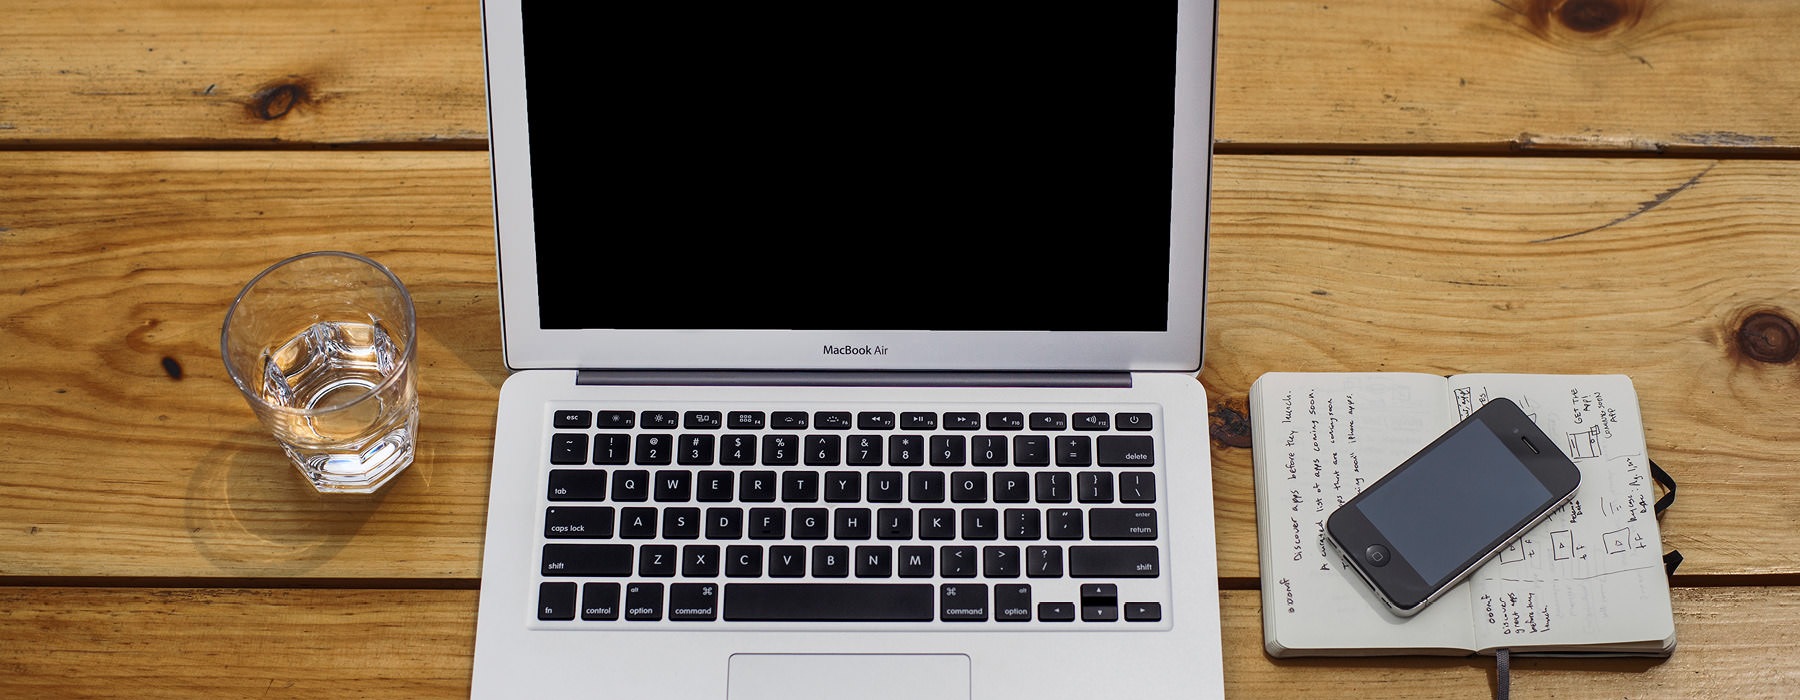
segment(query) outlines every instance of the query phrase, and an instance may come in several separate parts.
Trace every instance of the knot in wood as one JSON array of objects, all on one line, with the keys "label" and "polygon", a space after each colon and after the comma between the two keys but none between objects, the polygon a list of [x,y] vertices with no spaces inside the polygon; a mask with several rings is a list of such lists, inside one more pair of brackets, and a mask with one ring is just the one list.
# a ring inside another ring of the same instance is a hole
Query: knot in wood
[{"label": "knot in wood", "polygon": [[311,90],[308,84],[301,80],[289,80],[268,85],[254,93],[248,107],[252,116],[264,121],[270,121],[282,118],[298,107],[312,101]]},{"label": "knot in wood", "polygon": [[1740,324],[1736,337],[1738,346],[1745,356],[1760,362],[1776,364],[1791,362],[1800,354],[1800,330],[1794,322],[1783,316],[1772,312],[1758,312],[1749,316]]},{"label": "knot in wood", "polygon": [[1211,437],[1221,444],[1228,447],[1247,448],[1251,446],[1252,425],[1247,415],[1247,410],[1241,411],[1232,406],[1220,404],[1212,414],[1209,429]]},{"label": "knot in wood", "polygon": [[1558,22],[1576,32],[1591,34],[1603,32],[1633,22],[1643,11],[1644,0],[1563,0],[1555,5],[1552,14]]}]

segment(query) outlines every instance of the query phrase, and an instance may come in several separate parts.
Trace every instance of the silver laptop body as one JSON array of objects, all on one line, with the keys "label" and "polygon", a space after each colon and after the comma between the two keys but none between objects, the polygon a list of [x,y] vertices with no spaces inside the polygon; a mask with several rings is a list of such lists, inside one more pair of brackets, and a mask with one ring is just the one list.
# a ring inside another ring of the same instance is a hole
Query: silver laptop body
[{"label": "silver laptop body", "polygon": [[759,698],[1219,697],[1223,694],[1206,395],[1194,376],[1202,361],[1215,2],[891,6],[833,3],[669,8],[487,0],[483,12],[505,354],[510,369],[498,409],[473,680],[474,697]]}]

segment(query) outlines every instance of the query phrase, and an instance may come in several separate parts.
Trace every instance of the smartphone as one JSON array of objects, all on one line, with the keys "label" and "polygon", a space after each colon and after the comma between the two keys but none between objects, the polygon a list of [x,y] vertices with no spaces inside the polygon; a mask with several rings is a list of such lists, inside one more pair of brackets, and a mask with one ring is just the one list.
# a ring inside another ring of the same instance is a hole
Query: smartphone
[{"label": "smartphone", "polygon": [[1327,536],[1393,613],[1407,617],[1417,613],[1571,498],[1580,482],[1579,470],[1513,401],[1501,398],[1491,401],[1333,512],[1326,521]]}]

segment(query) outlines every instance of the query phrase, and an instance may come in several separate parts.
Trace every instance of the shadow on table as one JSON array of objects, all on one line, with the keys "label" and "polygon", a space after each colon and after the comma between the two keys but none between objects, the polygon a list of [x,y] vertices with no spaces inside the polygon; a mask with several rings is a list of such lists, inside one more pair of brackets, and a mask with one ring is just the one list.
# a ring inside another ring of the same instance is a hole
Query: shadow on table
[{"label": "shadow on table", "polygon": [[[266,432],[250,426],[229,432],[193,470],[187,491],[185,524],[197,550],[225,576],[282,577],[306,575],[329,561],[356,535],[394,487],[393,483],[374,495],[317,494]],[[407,479],[404,472],[395,479]]]}]

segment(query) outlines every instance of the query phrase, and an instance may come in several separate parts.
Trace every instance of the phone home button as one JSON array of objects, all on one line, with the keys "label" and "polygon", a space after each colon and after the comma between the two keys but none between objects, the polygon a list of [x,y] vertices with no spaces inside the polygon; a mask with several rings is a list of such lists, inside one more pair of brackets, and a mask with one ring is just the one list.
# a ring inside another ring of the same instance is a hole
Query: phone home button
[{"label": "phone home button", "polygon": [[1391,553],[1385,546],[1378,544],[1372,544],[1365,551],[1365,557],[1368,562],[1374,566],[1379,567],[1387,565],[1391,559]]}]

